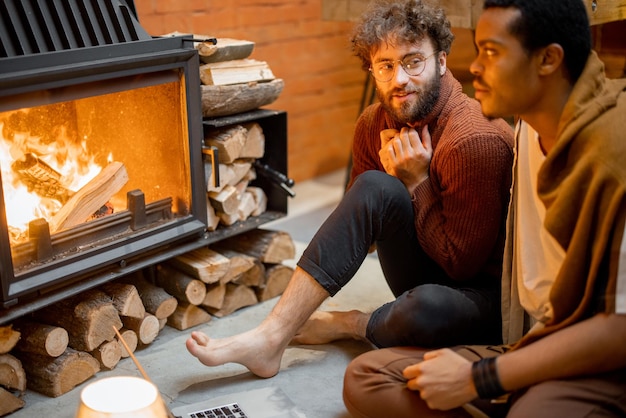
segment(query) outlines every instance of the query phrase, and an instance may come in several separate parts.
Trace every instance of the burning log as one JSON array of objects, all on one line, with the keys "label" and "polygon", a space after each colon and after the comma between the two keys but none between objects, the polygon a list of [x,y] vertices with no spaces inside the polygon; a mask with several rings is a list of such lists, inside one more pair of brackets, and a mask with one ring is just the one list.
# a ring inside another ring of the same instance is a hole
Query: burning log
[{"label": "burning log", "polygon": [[51,233],[83,223],[109,201],[111,197],[121,189],[128,181],[128,175],[125,166],[120,162],[112,162],[106,167],[94,178],[72,196],[52,219],[50,222],[50,231]]},{"label": "burning log", "polygon": [[63,183],[61,174],[32,153],[24,154],[15,159],[11,166],[12,170],[17,173],[21,181],[27,186],[28,190],[35,193],[41,197],[56,199],[63,203],[67,202],[74,192],[66,188]]}]

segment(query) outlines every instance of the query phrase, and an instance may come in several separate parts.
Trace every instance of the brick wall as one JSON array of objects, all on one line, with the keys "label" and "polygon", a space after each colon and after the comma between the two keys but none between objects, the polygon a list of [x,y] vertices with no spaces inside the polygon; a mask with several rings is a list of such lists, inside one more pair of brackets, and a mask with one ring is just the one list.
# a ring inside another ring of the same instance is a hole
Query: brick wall
[{"label": "brick wall", "polygon": [[134,0],[141,25],[153,36],[176,31],[220,37],[243,39],[256,42],[251,58],[267,61],[275,76],[284,80],[285,86],[279,98],[266,107],[288,111],[288,151],[289,175],[299,182],[344,167],[348,160],[354,124],[358,112],[365,74],[360,68],[360,64],[351,54],[348,41],[351,24],[346,22],[321,21],[321,0]]}]

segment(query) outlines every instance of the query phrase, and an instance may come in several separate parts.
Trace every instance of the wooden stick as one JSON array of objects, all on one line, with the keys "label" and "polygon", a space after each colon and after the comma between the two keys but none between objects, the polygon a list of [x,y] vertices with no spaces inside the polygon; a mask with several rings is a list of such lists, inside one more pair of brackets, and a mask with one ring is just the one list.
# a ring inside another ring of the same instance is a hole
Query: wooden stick
[{"label": "wooden stick", "polygon": [[[136,366],[145,380],[152,383],[151,379],[149,377],[127,344],[122,336],[117,329],[118,328],[113,327],[118,338],[125,348],[129,354],[133,361]],[[162,399],[164,407],[167,412],[169,418],[176,418],[171,411],[163,399]]]}]

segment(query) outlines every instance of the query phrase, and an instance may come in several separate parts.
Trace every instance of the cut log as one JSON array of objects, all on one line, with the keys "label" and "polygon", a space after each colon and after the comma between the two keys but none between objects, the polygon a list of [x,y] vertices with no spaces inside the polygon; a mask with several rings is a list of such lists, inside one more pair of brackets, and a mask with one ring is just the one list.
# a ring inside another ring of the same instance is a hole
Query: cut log
[{"label": "cut log", "polygon": [[100,363],[89,353],[68,348],[65,353],[60,356],[55,358],[29,353],[21,353],[19,357],[24,367],[28,381],[28,389],[36,391],[50,397],[57,397],[68,392],[78,385],[92,377],[100,370]]},{"label": "cut log", "polygon": [[203,64],[199,67],[201,83],[205,85],[228,85],[252,82],[257,82],[270,81],[276,78],[267,62],[253,59],[242,59]]},{"label": "cut log", "polygon": [[226,291],[226,285],[222,283],[216,283],[207,285],[206,295],[205,298],[201,304],[202,308],[208,308],[217,309],[221,308],[224,302]]},{"label": "cut log", "polygon": [[100,290],[104,291],[107,295],[111,297],[113,304],[118,311],[119,315],[138,318],[143,318],[145,312],[145,308],[138,292],[137,288],[133,285],[128,283],[114,282],[110,282],[100,287]]},{"label": "cut log", "polygon": [[261,125],[258,123],[255,122],[249,123],[243,125],[247,133],[245,143],[239,155],[239,158],[248,158],[255,159],[262,158],[265,153],[265,137]]},{"label": "cut log", "polygon": [[229,269],[219,281],[223,283],[226,283],[250,269],[254,267],[255,258],[246,254],[242,253],[226,248],[220,248],[219,241],[211,246],[212,249],[225,257],[229,259]]},{"label": "cut log", "polygon": [[210,314],[203,309],[199,308],[198,306],[182,302],[178,306],[175,312],[171,316],[167,318],[167,324],[178,330],[185,330],[192,327],[209,322],[211,318]]},{"label": "cut log", "polygon": [[12,326],[9,325],[0,327],[0,354],[4,354],[8,353],[15,347],[18,342],[20,338],[20,331],[14,330]]},{"label": "cut log", "polygon": [[[206,63],[220,62],[248,58],[251,54],[254,48],[255,43],[250,41],[230,38],[217,38],[217,43],[213,44],[209,42],[195,43],[193,44],[198,51],[201,62]],[[206,39],[206,37],[195,35],[194,38],[199,39]]]},{"label": "cut log", "polygon": [[2,354],[0,357],[0,386],[10,389],[21,391],[26,390],[27,381],[25,372],[21,360],[10,354]]},{"label": "cut log", "polygon": [[246,142],[248,132],[242,125],[234,125],[223,128],[220,128],[210,132],[204,139],[204,143],[208,146],[213,146],[217,148],[218,152],[219,164],[231,164],[238,158]]},{"label": "cut log", "polygon": [[230,164],[233,174],[229,181],[228,185],[236,186],[241,183],[245,181],[246,187],[250,180],[250,174],[252,167],[252,163],[247,161],[242,160],[238,160]]},{"label": "cut log", "polygon": [[111,341],[115,335],[113,328],[119,329],[122,325],[117,309],[113,305],[111,298],[103,292],[93,289],[82,293],[76,296],[65,299],[55,304],[45,308],[35,313],[35,319],[40,322],[58,326],[63,328],[69,333],[69,346],[77,350],[88,352],[92,351],[105,341]]},{"label": "cut log", "polygon": [[8,391],[0,387],[0,416],[5,416],[10,414],[22,408],[26,403],[20,398],[14,395]]},{"label": "cut log", "polygon": [[220,180],[219,185],[215,185],[214,179],[213,178],[212,165],[209,161],[205,161],[204,166],[205,174],[205,178],[207,186],[207,192],[219,192],[227,185],[232,183],[232,179],[234,175],[232,164],[218,164],[219,178]]},{"label": "cut log", "polygon": [[113,339],[113,340],[105,342],[96,349],[91,352],[91,354],[95,359],[99,361],[101,368],[112,370],[118,364],[122,357],[122,348],[120,343],[117,339]]},{"label": "cut log", "polygon": [[224,317],[242,308],[256,304],[258,301],[254,291],[249,287],[232,283],[225,284],[226,290],[224,301],[220,309],[206,308],[208,312],[217,317]]},{"label": "cut log", "polygon": [[268,82],[239,84],[223,86],[201,86],[202,96],[202,113],[204,117],[213,117],[230,115],[252,110],[274,102],[278,98],[284,87],[284,82],[281,78]]},{"label": "cut log", "polygon": [[15,325],[22,335],[22,337],[15,348],[19,351],[32,353],[54,357],[58,357],[66,351],[69,343],[69,336],[67,331],[62,327],[24,320],[19,320]]},{"label": "cut log", "polygon": [[145,279],[142,274],[138,273],[139,274],[132,274],[122,278],[121,280],[127,283],[133,284],[136,288],[145,308],[145,311],[153,315],[158,319],[165,319],[174,312],[178,303],[177,299],[162,288],[153,284]]},{"label": "cut log", "polygon": [[153,342],[156,338],[160,330],[159,320],[153,315],[147,312],[146,313],[143,319],[128,317],[122,317],[122,321],[125,328],[132,330],[136,333],[138,340],[138,345],[147,345]]},{"label": "cut log", "polygon": [[108,202],[112,196],[120,190],[128,182],[128,175],[125,166],[120,162],[112,162],[90,181],[71,197],[53,217],[50,222],[50,231],[51,233],[83,223],[95,212]]},{"label": "cut log", "polygon": [[198,279],[194,278],[183,272],[170,266],[163,264],[159,264],[156,269],[156,284],[180,301],[195,305],[199,305],[203,301],[206,294],[206,287],[205,283]]},{"label": "cut log", "polygon": [[295,257],[295,245],[290,235],[286,232],[257,228],[235,236],[230,237],[220,241],[220,247],[229,249],[250,255],[260,260],[265,263],[278,264]]},{"label": "cut log", "polygon": [[259,216],[267,210],[267,204],[268,200],[267,196],[262,188],[253,186],[251,186],[246,189],[247,192],[251,193],[254,199],[255,205],[255,210],[251,214],[251,216]]},{"label": "cut log", "polygon": [[238,209],[238,214],[239,220],[243,221],[249,218],[256,209],[256,202],[254,197],[252,193],[244,192],[240,199],[240,203]]},{"label": "cut log", "polygon": [[116,334],[116,340],[120,343],[121,351],[121,357],[124,358],[130,357],[131,353],[134,353],[137,347],[138,343],[138,338],[136,332],[129,329],[123,328],[118,331],[125,343],[125,345]]},{"label": "cut log", "polygon": [[257,297],[260,302],[266,301],[282,294],[286,288],[293,274],[293,268],[282,264],[273,264],[271,265],[266,265],[266,279],[264,284],[255,289]]},{"label": "cut log", "polygon": [[206,283],[216,283],[228,270],[230,261],[225,257],[218,253],[208,248],[201,248],[171,259],[166,263]]},{"label": "cut log", "polygon": [[207,230],[210,231],[215,231],[217,228],[219,224],[219,218],[215,212],[215,208],[211,205],[210,201],[207,196],[206,200],[207,216]]},{"label": "cut log", "polygon": [[259,260],[253,257],[252,256],[253,263],[253,267],[244,272],[232,280],[233,283],[245,285],[251,287],[256,287],[260,286],[265,283],[266,279],[265,274],[265,265]]},{"label": "cut log", "polygon": [[214,207],[217,213],[236,214],[239,206],[239,198],[237,190],[234,186],[228,185],[218,192],[208,192],[208,196],[212,206]]}]

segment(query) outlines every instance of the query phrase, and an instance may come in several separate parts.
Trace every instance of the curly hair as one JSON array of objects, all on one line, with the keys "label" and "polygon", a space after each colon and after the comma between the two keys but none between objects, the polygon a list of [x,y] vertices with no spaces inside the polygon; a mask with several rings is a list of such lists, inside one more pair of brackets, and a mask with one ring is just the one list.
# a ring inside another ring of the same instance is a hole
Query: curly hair
[{"label": "curly hair", "polygon": [[422,0],[410,0],[406,1],[390,0],[380,0],[373,3],[363,15],[353,31],[351,41],[353,54],[361,59],[363,69],[367,70],[371,63],[371,55],[376,52],[383,43],[393,44],[398,43],[414,43],[429,37],[437,51],[445,51],[448,55],[454,38],[451,29],[451,25],[442,8],[429,4]]}]

